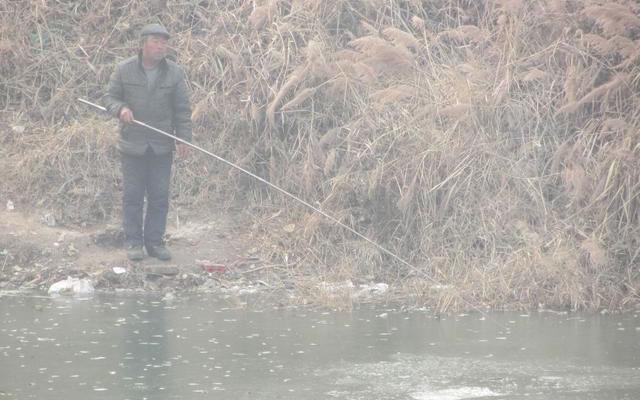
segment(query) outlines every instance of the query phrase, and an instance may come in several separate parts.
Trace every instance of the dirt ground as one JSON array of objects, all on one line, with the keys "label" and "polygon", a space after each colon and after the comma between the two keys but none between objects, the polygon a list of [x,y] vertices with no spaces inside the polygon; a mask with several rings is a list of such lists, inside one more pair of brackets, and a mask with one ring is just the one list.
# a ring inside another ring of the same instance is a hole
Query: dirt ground
[{"label": "dirt ground", "polygon": [[32,289],[45,291],[54,283],[69,277],[89,279],[98,290],[118,290],[171,291],[221,288],[227,286],[251,286],[246,276],[254,270],[259,270],[262,261],[253,255],[259,250],[250,246],[251,240],[239,216],[230,214],[209,215],[205,218],[184,218],[180,221],[170,217],[167,233],[167,243],[173,254],[172,260],[165,262],[149,257],[140,262],[131,262],[127,260],[123,245],[123,233],[118,225],[100,225],[89,227],[75,227],[59,226],[51,216],[41,211],[2,210],[0,214],[0,290],[5,291]]},{"label": "dirt ground", "polygon": [[[167,243],[173,255],[172,260],[164,262],[147,256],[142,262],[130,262],[125,255],[122,230],[119,225],[101,224],[89,227],[61,226],[43,210],[24,211],[16,208],[12,211],[0,210],[0,298],[4,295],[23,295],[26,290],[44,294],[55,284],[69,279],[88,280],[96,291],[112,293],[127,292],[159,294],[171,298],[192,293],[214,294],[238,307],[280,307],[305,305],[347,309],[358,303],[387,301],[391,299],[389,285],[379,282],[354,281],[347,279],[334,281],[302,269],[294,262],[274,263],[270,260],[277,251],[273,240],[278,241],[278,235],[290,235],[277,218],[279,212],[263,219],[253,217],[249,214],[227,210],[211,213],[183,215],[179,221],[170,211],[167,230]],[[260,237],[260,229],[268,233],[269,238]],[[69,290],[64,295],[78,295]]]}]

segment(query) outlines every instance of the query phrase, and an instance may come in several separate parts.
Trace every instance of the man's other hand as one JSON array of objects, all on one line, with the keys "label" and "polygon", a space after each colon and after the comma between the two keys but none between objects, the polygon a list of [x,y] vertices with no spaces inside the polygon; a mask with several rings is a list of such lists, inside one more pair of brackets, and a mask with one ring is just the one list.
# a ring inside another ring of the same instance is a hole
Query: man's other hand
[{"label": "man's other hand", "polygon": [[182,158],[186,157],[191,154],[191,148],[187,145],[182,143],[178,143],[176,146],[176,151],[178,158]]},{"label": "man's other hand", "polygon": [[119,117],[120,121],[126,124],[133,122],[134,118],[132,111],[128,107],[124,107],[120,110]]}]

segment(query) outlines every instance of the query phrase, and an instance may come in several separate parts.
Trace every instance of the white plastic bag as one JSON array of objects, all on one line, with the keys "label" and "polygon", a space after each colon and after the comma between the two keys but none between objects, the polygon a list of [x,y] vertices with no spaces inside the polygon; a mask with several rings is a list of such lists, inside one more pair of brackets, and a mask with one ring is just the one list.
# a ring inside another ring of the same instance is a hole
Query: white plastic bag
[{"label": "white plastic bag", "polygon": [[93,294],[95,290],[91,282],[87,279],[81,279],[69,277],[65,280],[54,283],[49,289],[47,293],[51,294],[80,296],[89,296]]}]

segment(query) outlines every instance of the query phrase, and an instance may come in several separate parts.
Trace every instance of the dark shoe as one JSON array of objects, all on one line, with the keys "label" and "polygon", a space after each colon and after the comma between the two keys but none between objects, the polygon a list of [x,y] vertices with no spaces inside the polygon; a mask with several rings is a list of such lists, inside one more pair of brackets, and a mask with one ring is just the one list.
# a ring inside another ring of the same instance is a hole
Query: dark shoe
[{"label": "dark shoe", "polygon": [[144,258],[144,254],[143,247],[140,245],[129,245],[127,248],[127,258],[131,261],[140,261]]},{"label": "dark shoe", "polygon": [[162,244],[158,245],[148,245],[146,246],[148,255],[152,257],[158,258],[160,260],[166,261],[171,259],[171,255],[170,251],[163,245]]}]

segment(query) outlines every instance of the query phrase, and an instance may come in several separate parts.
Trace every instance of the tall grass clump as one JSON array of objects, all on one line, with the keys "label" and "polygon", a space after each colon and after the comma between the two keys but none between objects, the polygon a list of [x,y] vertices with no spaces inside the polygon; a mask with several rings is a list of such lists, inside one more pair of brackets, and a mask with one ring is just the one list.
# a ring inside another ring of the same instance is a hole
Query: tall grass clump
[{"label": "tall grass clump", "polygon": [[2,196],[56,209],[69,218],[112,218],[118,189],[114,122],[97,117],[73,101],[77,97],[99,98],[114,63],[135,50],[137,29],[149,21],[161,21],[174,33],[175,58],[185,67],[192,83],[195,139],[199,144],[315,204],[410,262],[415,268],[403,266],[356,237],[239,174],[199,156],[181,162],[175,177],[174,203],[203,207],[219,199],[247,201],[259,209],[287,208],[282,221],[295,224],[295,232],[274,232],[271,226],[263,226],[265,245],[274,259],[286,259],[292,275],[324,280],[391,281],[404,299],[448,309],[476,306],[524,308],[625,309],[637,306],[640,292],[638,202],[640,175],[638,167],[640,8],[635,1],[495,0],[469,1],[289,0],[172,2],[123,1],[91,2],[59,1],[54,4],[24,0],[0,4],[0,60],[3,128],[0,168],[3,172]]}]

